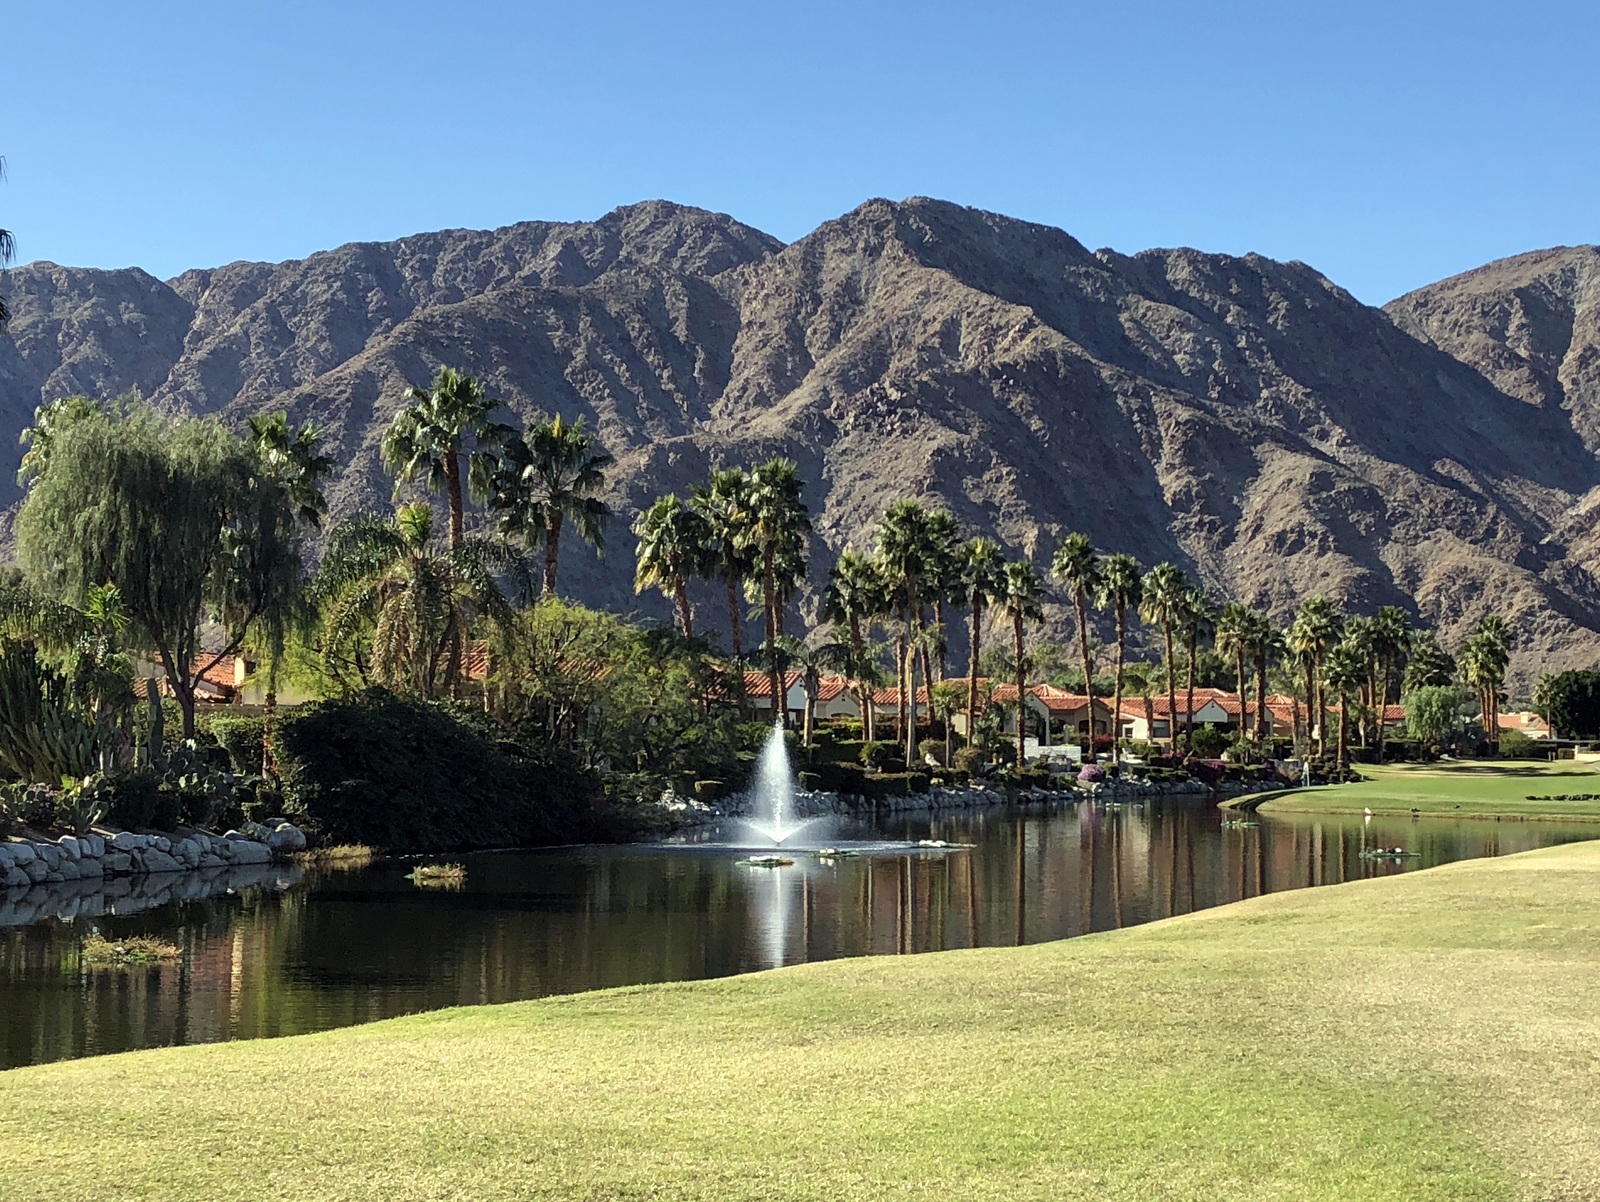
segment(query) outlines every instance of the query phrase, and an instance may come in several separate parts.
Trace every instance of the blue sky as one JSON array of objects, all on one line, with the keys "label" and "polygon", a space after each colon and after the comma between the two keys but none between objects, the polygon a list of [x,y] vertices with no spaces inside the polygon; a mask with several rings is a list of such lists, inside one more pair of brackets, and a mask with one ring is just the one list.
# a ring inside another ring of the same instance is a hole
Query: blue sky
[{"label": "blue sky", "polygon": [[1092,247],[1189,246],[1307,261],[1370,303],[1495,258],[1543,246],[1599,240],[1600,4],[1569,2],[1276,2],[922,3],[523,2],[119,3],[12,4],[0,50],[0,147],[10,174],[0,189],[0,225],[15,230],[20,258],[94,266],[139,265],[160,276],[237,259],[283,259],[340,244],[444,227],[595,217],[620,204],[657,197],[718,209],[789,241],[873,196],[932,195],[1062,227]]}]

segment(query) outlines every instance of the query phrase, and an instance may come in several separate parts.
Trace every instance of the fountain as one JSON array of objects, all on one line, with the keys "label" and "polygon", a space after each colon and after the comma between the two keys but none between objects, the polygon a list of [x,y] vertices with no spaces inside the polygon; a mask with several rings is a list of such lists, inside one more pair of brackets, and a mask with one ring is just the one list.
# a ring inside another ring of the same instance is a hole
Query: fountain
[{"label": "fountain", "polygon": [[794,803],[795,780],[789,760],[784,730],[781,725],[775,725],[761,753],[753,786],[754,814],[743,824],[751,831],[778,847],[814,820],[797,819]]}]

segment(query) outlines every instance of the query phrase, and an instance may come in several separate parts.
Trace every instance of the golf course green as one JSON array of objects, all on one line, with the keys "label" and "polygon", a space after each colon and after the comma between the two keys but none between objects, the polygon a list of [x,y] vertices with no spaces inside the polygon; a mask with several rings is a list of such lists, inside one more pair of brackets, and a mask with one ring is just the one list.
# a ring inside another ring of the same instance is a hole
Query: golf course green
[{"label": "golf course green", "polygon": [[1441,1199],[1588,1199],[1600,1193],[1600,843],[1581,843],[1342,885],[1280,893],[1140,927],[1030,947],[835,961],[716,981],[635,988],[423,1015],[305,1037],[132,1053],[0,1072],[0,1169],[8,1202],[30,1199],[882,1199]]},{"label": "golf course green", "polygon": [[1568,761],[1444,761],[1428,764],[1355,765],[1363,781],[1294,791],[1261,804],[1262,813],[1285,815],[1300,813],[1345,814],[1411,814],[1430,817],[1574,820],[1592,821],[1600,817],[1600,775],[1593,764]]}]

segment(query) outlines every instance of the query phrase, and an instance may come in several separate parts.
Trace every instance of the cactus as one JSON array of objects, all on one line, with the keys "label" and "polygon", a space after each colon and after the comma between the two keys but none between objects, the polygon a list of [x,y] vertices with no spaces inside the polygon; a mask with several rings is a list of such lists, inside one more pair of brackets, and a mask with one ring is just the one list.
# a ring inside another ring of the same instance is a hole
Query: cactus
[{"label": "cactus", "polygon": [[40,662],[32,644],[8,642],[0,646],[0,767],[27,781],[59,782],[63,777],[83,778],[96,770],[103,733],[94,725],[63,674]]}]

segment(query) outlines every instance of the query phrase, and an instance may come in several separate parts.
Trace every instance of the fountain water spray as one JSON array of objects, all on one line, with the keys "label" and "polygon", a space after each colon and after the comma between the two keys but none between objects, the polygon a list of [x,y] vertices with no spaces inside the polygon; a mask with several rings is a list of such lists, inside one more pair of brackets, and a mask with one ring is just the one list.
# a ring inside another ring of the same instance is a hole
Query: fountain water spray
[{"label": "fountain water spray", "polygon": [[781,724],[775,724],[760,756],[753,788],[755,807],[752,818],[744,824],[776,845],[782,845],[785,840],[809,824],[811,820],[801,820],[796,817],[794,803],[795,786],[784,731]]}]

